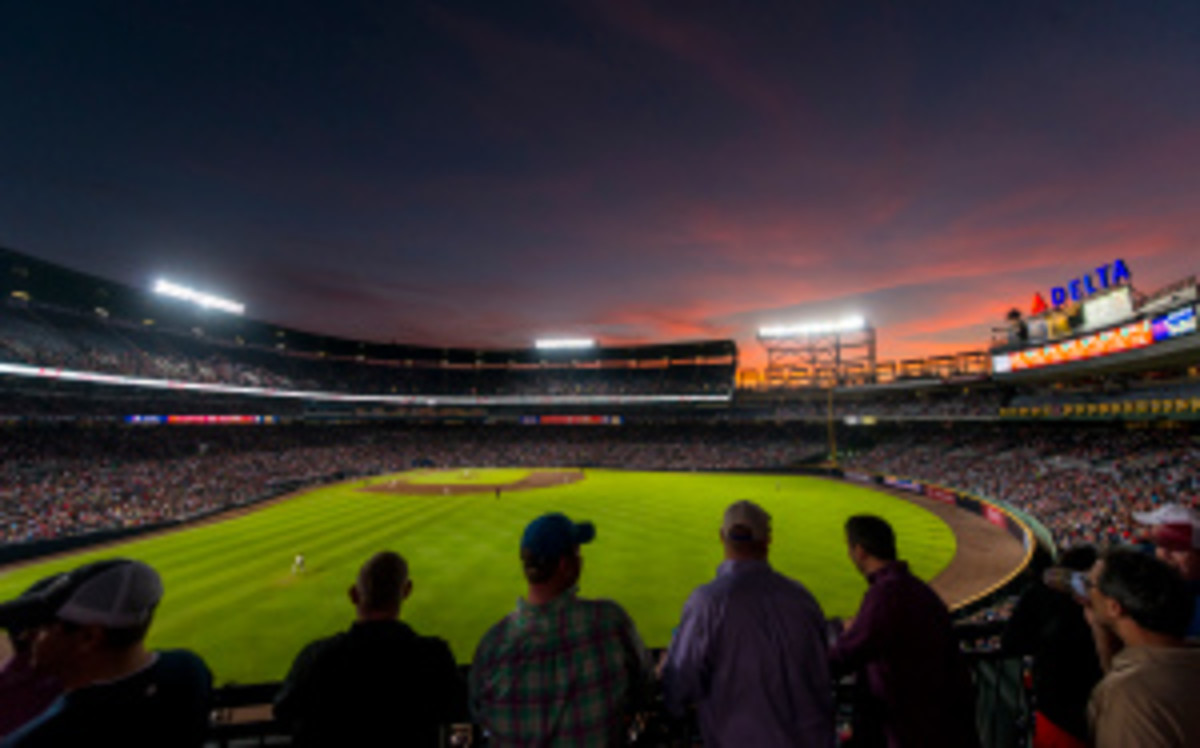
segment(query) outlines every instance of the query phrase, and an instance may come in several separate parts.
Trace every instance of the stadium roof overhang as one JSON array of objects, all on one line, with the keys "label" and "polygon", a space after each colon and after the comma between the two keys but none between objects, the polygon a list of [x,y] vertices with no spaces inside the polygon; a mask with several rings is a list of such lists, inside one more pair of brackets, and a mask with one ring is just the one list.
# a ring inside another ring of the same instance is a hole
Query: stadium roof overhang
[{"label": "stadium roof overhang", "polygon": [[109,318],[133,324],[153,324],[156,328],[190,335],[199,330],[210,339],[274,349],[283,343],[289,351],[316,356],[449,366],[503,366],[513,364],[569,365],[615,361],[690,361],[736,365],[737,346],[733,340],[707,340],[644,345],[606,346],[580,350],[540,351],[533,347],[512,349],[455,348],[370,342],[313,333],[196,306],[74,270],[0,247],[0,293],[5,298],[19,294],[33,301],[89,315],[103,308]]}]

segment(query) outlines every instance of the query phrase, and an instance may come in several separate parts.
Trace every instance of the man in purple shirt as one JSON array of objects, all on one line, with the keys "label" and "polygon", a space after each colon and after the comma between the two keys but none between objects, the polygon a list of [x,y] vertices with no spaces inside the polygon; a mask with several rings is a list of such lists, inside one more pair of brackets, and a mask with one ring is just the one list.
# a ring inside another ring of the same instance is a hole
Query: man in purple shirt
[{"label": "man in purple shirt", "polygon": [[[974,691],[965,662],[953,634],[949,612],[945,604],[929,586],[911,574],[906,563],[897,560],[895,537],[890,525],[878,516],[862,515],[850,517],[845,526],[850,559],[870,583],[853,623],[831,649],[830,661],[836,675],[865,669],[866,691],[855,704],[856,745],[885,743],[890,748],[971,748],[979,745],[974,719]],[[882,729],[882,738],[866,738],[872,726]]]},{"label": "man in purple shirt", "polygon": [[720,533],[726,560],[718,567],[716,579],[696,589],[684,607],[681,623],[670,645],[661,673],[667,708],[678,716],[689,705],[696,705],[704,746],[817,746],[829,748],[835,745],[832,692],[827,656],[825,618],[816,600],[803,585],[774,571],[766,559],[771,538],[770,515],[750,501],[740,501],[728,507]]}]

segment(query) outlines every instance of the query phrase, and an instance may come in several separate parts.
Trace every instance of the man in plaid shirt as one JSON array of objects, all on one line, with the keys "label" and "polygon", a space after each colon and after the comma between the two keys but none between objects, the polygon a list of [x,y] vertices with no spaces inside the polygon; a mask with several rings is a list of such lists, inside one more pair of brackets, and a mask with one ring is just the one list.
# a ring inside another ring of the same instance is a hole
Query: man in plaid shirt
[{"label": "man in plaid shirt", "polygon": [[651,679],[649,658],[631,619],[620,606],[610,600],[584,600],[577,597],[577,585],[581,570],[580,545],[594,540],[596,530],[591,522],[575,523],[562,514],[547,514],[528,524],[521,542],[521,559],[529,587],[527,599],[518,600],[517,609],[491,628],[477,647],[470,675],[471,706],[476,720],[489,732],[493,746],[614,745],[625,744],[629,722]]}]

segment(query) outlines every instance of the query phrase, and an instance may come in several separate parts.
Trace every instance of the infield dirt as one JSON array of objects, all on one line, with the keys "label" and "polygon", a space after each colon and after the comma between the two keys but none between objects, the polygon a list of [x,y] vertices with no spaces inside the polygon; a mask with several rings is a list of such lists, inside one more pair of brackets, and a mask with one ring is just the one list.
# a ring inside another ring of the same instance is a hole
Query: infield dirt
[{"label": "infield dirt", "polygon": [[578,470],[540,470],[531,473],[522,480],[509,483],[493,484],[469,483],[450,483],[442,484],[414,483],[399,479],[374,484],[358,489],[362,492],[391,494],[396,495],[459,495],[481,493],[492,493],[499,489],[503,492],[510,492],[563,486],[580,481],[584,478],[583,472]]}]

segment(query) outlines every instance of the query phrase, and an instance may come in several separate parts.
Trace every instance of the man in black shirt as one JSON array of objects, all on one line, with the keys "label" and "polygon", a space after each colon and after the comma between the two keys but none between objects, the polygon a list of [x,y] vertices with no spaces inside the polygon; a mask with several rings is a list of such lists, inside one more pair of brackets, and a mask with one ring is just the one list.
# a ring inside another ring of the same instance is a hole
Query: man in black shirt
[{"label": "man in black shirt", "polygon": [[37,717],[0,742],[2,748],[39,748],[43,746],[116,745],[138,748],[165,746],[201,747],[207,730],[212,674],[199,657],[189,651],[147,651],[143,642],[163,590],[158,574],[144,563],[121,559],[94,563],[60,575],[36,595],[26,596],[0,606],[0,625],[34,626],[39,630],[33,644],[33,668],[58,678],[65,693]]},{"label": "man in black shirt", "polygon": [[466,688],[448,644],[440,638],[419,636],[406,624],[398,620],[403,600],[412,592],[406,561],[393,552],[380,552],[365,563],[348,594],[357,611],[356,620],[348,631],[308,644],[296,658],[274,703],[275,718],[290,726],[297,746],[353,745],[358,746],[436,746],[441,726],[466,718]]},{"label": "man in black shirt", "polygon": [[[1033,656],[1033,692],[1036,705],[1034,745],[1085,745],[1088,739],[1087,706],[1090,693],[1103,675],[1080,601],[1069,592],[1053,590],[1038,579],[1021,597],[1002,636],[1002,647],[1008,654]],[[1064,551],[1059,563],[1062,569],[1084,574],[1096,562],[1097,554],[1092,546],[1082,546]]]}]

